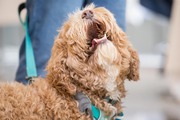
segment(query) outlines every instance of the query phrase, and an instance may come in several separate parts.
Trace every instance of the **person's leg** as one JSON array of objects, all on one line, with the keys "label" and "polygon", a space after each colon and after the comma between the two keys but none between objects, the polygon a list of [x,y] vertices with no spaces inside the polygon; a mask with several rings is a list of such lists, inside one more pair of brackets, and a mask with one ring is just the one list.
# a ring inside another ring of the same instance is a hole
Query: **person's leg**
[{"label": "person's leg", "polygon": [[99,6],[105,7],[111,11],[114,15],[116,19],[118,24],[122,29],[123,30],[125,31],[126,26],[125,17],[126,1],[127,0],[85,0],[84,7],[88,4],[93,3],[98,7]]},{"label": "person's leg", "polygon": [[[40,76],[44,77],[46,73],[45,72],[45,67],[48,60],[50,56],[51,50],[54,40],[55,36],[57,35],[57,31],[60,27],[65,19],[67,18],[67,14],[73,11],[77,8],[81,8],[82,4],[83,4],[83,0],[33,0],[27,0],[27,5],[26,3],[29,19],[29,28],[28,28],[34,50],[35,60],[36,63],[38,76]],[[20,49],[19,66],[17,71],[15,80],[22,83],[26,84],[27,80],[25,79],[26,75],[25,52],[25,44],[24,46],[25,41],[23,41],[23,42]]]}]

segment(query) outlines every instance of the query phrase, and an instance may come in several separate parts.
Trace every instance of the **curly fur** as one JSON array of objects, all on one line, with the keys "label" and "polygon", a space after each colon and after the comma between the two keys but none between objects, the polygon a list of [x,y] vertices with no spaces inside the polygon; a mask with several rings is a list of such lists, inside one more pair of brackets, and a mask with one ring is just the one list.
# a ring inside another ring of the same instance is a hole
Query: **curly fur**
[{"label": "curly fur", "polygon": [[[80,113],[78,108],[78,104],[74,97],[77,91],[83,92],[89,97],[93,104],[105,112],[107,115],[111,115],[114,110],[118,113],[118,112],[122,111],[121,102],[121,98],[125,97],[124,81],[125,79],[134,80],[139,80],[139,59],[137,53],[133,48],[124,32],[120,29],[111,13],[106,9],[102,7],[95,8],[93,4],[81,10],[78,10],[74,13],[69,15],[69,19],[64,24],[60,30],[58,35],[55,40],[50,59],[46,68],[47,72],[46,78],[37,78],[31,85],[25,86],[19,83],[5,84],[0,85],[0,120],[10,119],[12,120],[16,119],[25,120],[45,120],[49,119],[59,120],[57,119],[65,120],[90,119],[90,116]],[[105,42],[98,45],[93,49],[90,44],[94,38],[102,38],[106,33],[107,39]],[[90,20],[82,19],[82,13],[87,10],[91,10],[95,16]],[[113,106],[105,101],[104,100],[105,96],[110,96],[113,100],[118,100],[117,104]]]}]

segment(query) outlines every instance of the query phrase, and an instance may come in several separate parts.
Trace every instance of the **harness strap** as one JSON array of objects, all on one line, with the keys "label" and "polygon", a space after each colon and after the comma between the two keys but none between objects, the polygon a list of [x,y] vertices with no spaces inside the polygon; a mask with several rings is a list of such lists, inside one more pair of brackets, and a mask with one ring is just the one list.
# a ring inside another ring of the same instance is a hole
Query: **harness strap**
[{"label": "harness strap", "polygon": [[18,8],[19,19],[25,31],[25,45],[26,61],[26,66],[27,78],[25,78],[31,81],[34,77],[37,77],[37,73],[35,61],[33,49],[29,33],[28,28],[28,15],[26,15],[25,21],[22,20],[21,15],[21,11],[26,8],[26,4],[25,3],[21,3]]},{"label": "harness strap", "polygon": [[[104,112],[99,109],[93,105],[88,97],[88,95],[87,97],[84,93],[80,92],[77,92],[75,96],[75,98],[78,102],[79,105],[78,105],[80,112],[85,113],[86,113],[86,114],[91,116],[92,120],[108,120],[109,117],[107,116],[105,116]],[[122,120],[123,114],[122,112],[120,113],[114,117],[114,120]],[[108,99],[107,101],[109,101]]]},{"label": "harness strap", "polygon": [[[104,112],[103,112],[99,109],[93,105],[92,104],[92,108],[93,120],[110,120],[108,118],[110,117],[106,116],[105,116]],[[124,115],[123,112],[119,113],[118,115],[114,116],[114,120],[122,120]]]},{"label": "harness strap", "polygon": [[92,107],[93,120],[108,120],[108,116],[105,116],[104,113],[105,112],[103,112],[99,109],[93,105],[91,105]]}]

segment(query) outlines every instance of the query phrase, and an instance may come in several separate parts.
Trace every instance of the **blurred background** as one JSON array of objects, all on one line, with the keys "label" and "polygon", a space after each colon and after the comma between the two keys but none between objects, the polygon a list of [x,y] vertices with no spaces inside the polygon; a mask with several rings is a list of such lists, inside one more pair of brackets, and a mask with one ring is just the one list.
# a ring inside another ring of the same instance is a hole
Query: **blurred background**
[{"label": "blurred background", "polygon": [[[180,120],[180,52],[180,47],[177,45],[180,45],[180,0],[127,0],[127,11],[126,9],[127,17],[126,19],[127,23],[127,27],[126,32],[130,40],[139,53],[140,57],[141,67],[140,75],[141,73],[141,80],[137,82],[126,82],[127,96],[124,100],[124,108],[125,120]],[[18,17],[17,8],[19,4],[26,0],[0,0],[0,81],[6,81],[10,82],[14,81],[15,74],[18,64],[18,53],[22,40],[24,37],[24,32],[19,22]]]}]

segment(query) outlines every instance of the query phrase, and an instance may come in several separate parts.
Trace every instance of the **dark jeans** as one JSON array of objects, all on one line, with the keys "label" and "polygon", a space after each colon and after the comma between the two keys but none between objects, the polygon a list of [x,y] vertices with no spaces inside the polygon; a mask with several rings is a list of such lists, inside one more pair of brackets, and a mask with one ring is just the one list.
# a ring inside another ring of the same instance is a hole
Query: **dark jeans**
[{"label": "dark jeans", "polygon": [[[35,58],[38,76],[44,77],[46,73],[45,71],[45,67],[50,56],[51,50],[54,40],[55,36],[57,35],[57,31],[60,27],[67,17],[68,13],[74,12],[77,8],[81,8],[88,4],[92,2],[97,6],[103,6],[110,10],[115,16],[116,20],[117,18],[117,23],[118,23],[124,31],[125,27],[125,14],[126,0],[27,0],[27,11],[29,19],[29,28],[28,28],[32,43],[34,51]],[[19,67],[18,67],[15,80],[22,83],[26,84],[27,80],[25,79],[26,75],[25,48],[25,40],[23,40],[20,50],[19,63]]]},{"label": "dark jeans", "polygon": [[171,14],[171,10],[173,2],[173,0],[140,0],[140,2],[142,5],[156,13],[161,14],[169,18],[170,18]]}]

